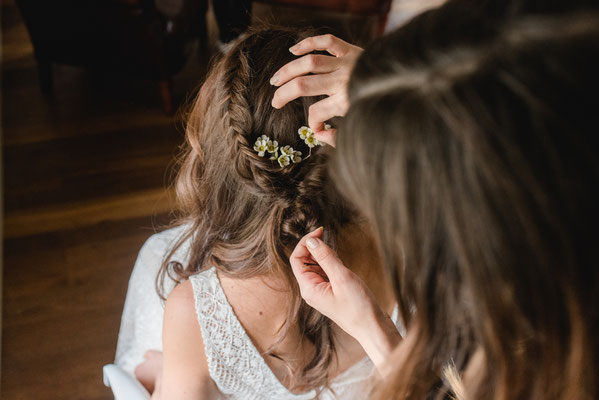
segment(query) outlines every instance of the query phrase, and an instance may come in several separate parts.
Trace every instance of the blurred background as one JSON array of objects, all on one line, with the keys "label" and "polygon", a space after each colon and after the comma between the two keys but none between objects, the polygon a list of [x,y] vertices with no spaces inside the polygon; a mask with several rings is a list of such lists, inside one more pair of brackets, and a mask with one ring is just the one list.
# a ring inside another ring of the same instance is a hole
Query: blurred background
[{"label": "blurred background", "polygon": [[[210,60],[227,50],[227,42],[247,23],[275,22],[288,25],[326,27],[346,40],[362,45],[421,11],[442,3],[437,0],[288,0],[240,1],[236,7],[228,0],[106,0],[1,0],[2,50],[1,131],[3,231],[1,399],[112,399],[110,391],[102,385],[102,365],[112,362],[128,280],[139,248],[150,235],[169,224],[174,195],[169,187],[174,175],[174,162],[184,135],[184,113],[203,79]],[[247,21],[239,13],[248,7]]]}]

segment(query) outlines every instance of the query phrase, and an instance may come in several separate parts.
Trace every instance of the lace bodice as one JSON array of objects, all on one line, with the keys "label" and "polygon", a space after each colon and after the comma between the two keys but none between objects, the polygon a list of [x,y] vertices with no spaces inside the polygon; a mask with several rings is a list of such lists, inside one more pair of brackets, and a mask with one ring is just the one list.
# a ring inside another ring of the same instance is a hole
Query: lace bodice
[{"label": "lace bodice", "polygon": [[[198,321],[201,327],[210,374],[225,398],[236,400],[305,400],[315,398],[315,391],[297,395],[290,392],[280,383],[251,341],[227,300],[214,269],[210,269],[189,278],[193,288]],[[178,227],[153,235],[144,245],[140,252],[130,279],[119,335],[115,363],[132,375],[136,366],[142,362],[144,352],[151,349],[162,350],[162,338],[163,306],[155,290],[155,278],[163,258],[186,227]],[[336,396],[328,390],[321,392],[318,398],[322,400],[362,400],[368,398],[370,376],[374,375],[374,366],[368,358],[364,358],[336,378],[331,386]],[[184,265],[188,259],[189,246],[185,243],[173,257]],[[167,279],[166,286],[167,295],[175,284]],[[403,335],[403,328],[399,327],[399,320],[395,311],[392,317]]]},{"label": "lace bodice", "polygon": [[[192,284],[198,321],[201,328],[210,375],[225,398],[229,399],[258,400],[274,399],[281,400],[306,400],[316,398],[316,389],[302,394],[294,394],[284,387],[268,366],[237,318],[223,291],[215,269],[212,268],[189,278]],[[318,399],[366,399],[370,390],[371,377],[375,370],[371,360],[366,357],[351,367],[332,381],[331,388],[323,391],[319,394]],[[395,314],[393,320],[398,320]]]}]

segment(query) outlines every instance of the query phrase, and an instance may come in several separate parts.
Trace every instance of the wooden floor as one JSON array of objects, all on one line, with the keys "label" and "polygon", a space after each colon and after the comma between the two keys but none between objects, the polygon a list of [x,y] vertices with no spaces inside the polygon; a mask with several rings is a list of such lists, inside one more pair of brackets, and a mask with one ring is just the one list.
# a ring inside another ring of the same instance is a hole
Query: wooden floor
[{"label": "wooden floor", "polygon": [[[28,36],[12,0],[2,0],[3,50],[2,108],[5,218],[2,360],[2,399],[112,399],[111,394],[102,384],[101,366],[113,361],[121,313],[129,276],[138,250],[148,236],[168,222],[169,198],[166,188],[171,179],[172,164],[183,137],[181,121],[162,114],[158,89],[153,83],[120,77],[93,76],[78,68],[55,67],[55,96],[47,100],[39,92],[36,68]],[[201,62],[197,60],[174,83],[179,100],[190,94],[203,73]]]},{"label": "wooden floor", "polygon": [[[5,217],[2,360],[2,399],[75,399],[96,400],[113,398],[102,383],[101,366],[113,361],[121,313],[129,277],[137,252],[147,237],[169,221],[170,197],[166,188],[171,181],[173,161],[184,135],[180,119],[166,117],[161,111],[158,89],[153,83],[115,77],[94,76],[78,68],[59,66],[54,67],[55,93],[49,100],[40,94],[35,63],[26,30],[12,0],[2,0],[2,110]],[[191,95],[204,74],[206,59],[194,57],[175,81],[175,92],[180,103]],[[366,30],[364,20],[356,24]],[[214,36],[214,20],[209,31]],[[297,13],[289,15],[297,21]]]}]

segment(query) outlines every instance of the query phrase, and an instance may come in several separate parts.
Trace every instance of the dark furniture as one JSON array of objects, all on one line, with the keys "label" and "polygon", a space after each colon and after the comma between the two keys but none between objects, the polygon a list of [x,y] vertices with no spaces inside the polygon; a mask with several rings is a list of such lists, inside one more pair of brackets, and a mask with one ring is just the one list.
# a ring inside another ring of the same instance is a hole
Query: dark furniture
[{"label": "dark furniture", "polygon": [[392,0],[255,0],[264,3],[301,7],[314,9],[341,12],[350,14],[367,15],[376,15],[377,19],[377,34],[382,35],[384,31],[391,5]]},{"label": "dark furniture", "polygon": [[135,76],[153,79],[159,83],[164,111],[168,114],[173,113],[171,77],[185,64],[185,44],[197,35],[205,41],[205,16],[207,5],[206,0],[176,1],[176,7],[163,6],[161,12],[153,0],[16,0],[30,34],[38,64],[41,89],[45,94],[52,91],[52,63],[81,66],[100,71],[121,72]]}]

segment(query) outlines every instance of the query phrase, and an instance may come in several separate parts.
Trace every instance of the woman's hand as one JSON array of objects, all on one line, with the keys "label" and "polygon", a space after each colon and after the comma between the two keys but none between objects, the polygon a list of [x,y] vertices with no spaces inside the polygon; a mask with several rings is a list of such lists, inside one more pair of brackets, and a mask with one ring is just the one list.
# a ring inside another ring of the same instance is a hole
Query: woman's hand
[{"label": "woman's hand", "polygon": [[384,371],[384,366],[388,355],[400,341],[400,336],[393,322],[379,307],[372,293],[363,281],[355,274],[344,266],[336,254],[320,239],[324,229],[320,228],[302,238],[290,256],[290,262],[302,296],[307,303],[326,316],[359,342],[380,371]]},{"label": "woman's hand", "polygon": [[298,282],[302,297],[311,306],[332,320],[349,334],[355,337],[363,328],[364,316],[373,314],[378,306],[371,291],[359,277],[344,266],[335,253],[319,238],[324,230],[320,228],[301,239],[289,258],[292,268]]},{"label": "woman's hand", "polygon": [[160,386],[162,374],[163,360],[163,353],[156,350],[149,350],[144,355],[144,361],[136,367],[134,372],[136,377],[148,391],[150,393],[158,393]]},{"label": "woman's hand", "polygon": [[[330,145],[335,146],[335,130],[324,130],[324,122],[336,116],[344,116],[349,106],[347,91],[347,84],[354,65],[363,49],[345,42],[331,34],[306,38],[289,49],[293,54],[302,57],[290,62],[277,71],[270,81],[272,85],[278,86],[271,104],[276,108],[281,108],[289,102],[300,97],[307,96],[327,95],[328,97],[310,106],[309,111],[309,126],[315,133],[317,139]],[[325,50],[333,56],[313,54],[307,54],[316,50]]]}]

